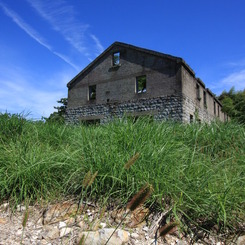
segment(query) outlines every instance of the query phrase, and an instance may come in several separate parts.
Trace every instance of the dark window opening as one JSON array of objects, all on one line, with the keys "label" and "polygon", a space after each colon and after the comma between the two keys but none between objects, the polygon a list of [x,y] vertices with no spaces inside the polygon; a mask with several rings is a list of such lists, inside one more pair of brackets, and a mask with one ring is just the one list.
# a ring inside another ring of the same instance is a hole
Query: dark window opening
[{"label": "dark window opening", "polygon": [[216,115],[216,102],[214,100],[214,115]]},{"label": "dark window opening", "polygon": [[117,52],[113,54],[113,66],[118,66],[120,63],[120,52]]},{"label": "dark window opening", "polygon": [[82,124],[87,126],[92,125],[99,125],[100,123],[100,119],[92,119],[90,120],[82,120],[81,123]]},{"label": "dark window opening", "polygon": [[190,114],[190,123],[194,122],[193,121],[193,115]]},{"label": "dark window opening", "polygon": [[218,118],[220,115],[220,108],[218,104]]},{"label": "dark window opening", "polygon": [[196,86],[196,95],[198,100],[201,100],[200,93],[200,87],[197,83]]},{"label": "dark window opening", "polygon": [[89,100],[95,100],[96,98],[96,85],[91,85],[93,86],[89,86]]},{"label": "dark window opening", "polygon": [[144,120],[149,123],[155,122],[154,121],[154,117],[151,115],[130,115],[132,116],[127,116],[127,121],[130,122],[135,123],[140,120]]},{"label": "dark window opening", "polygon": [[205,108],[207,108],[207,102],[206,95],[206,91],[203,91],[203,103]]},{"label": "dark window opening", "polygon": [[138,94],[141,93],[145,93],[146,91],[146,76],[139,76],[141,77],[137,77],[136,80],[136,91]]}]

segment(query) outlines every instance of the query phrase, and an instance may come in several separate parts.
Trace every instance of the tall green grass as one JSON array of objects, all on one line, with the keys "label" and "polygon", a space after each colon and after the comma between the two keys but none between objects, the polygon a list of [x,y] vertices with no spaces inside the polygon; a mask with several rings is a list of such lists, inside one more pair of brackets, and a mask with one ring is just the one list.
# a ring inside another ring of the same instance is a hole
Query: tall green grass
[{"label": "tall green grass", "polygon": [[[235,230],[244,225],[245,209],[245,126],[232,123],[194,124],[188,125],[171,122],[151,122],[146,119],[138,120],[134,123],[123,120],[118,120],[106,125],[94,126],[71,126],[28,121],[19,115],[0,114],[0,202],[7,200],[14,204],[19,203],[27,199],[32,201],[64,198],[69,195],[80,196],[84,177],[89,170],[92,174],[98,171],[96,179],[86,192],[90,199],[124,204],[146,183],[152,184],[154,192],[147,204],[162,209],[171,208],[171,213],[181,220],[208,229],[216,224],[222,230]],[[129,159],[139,152],[139,157],[128,170],[123,167]]]}]

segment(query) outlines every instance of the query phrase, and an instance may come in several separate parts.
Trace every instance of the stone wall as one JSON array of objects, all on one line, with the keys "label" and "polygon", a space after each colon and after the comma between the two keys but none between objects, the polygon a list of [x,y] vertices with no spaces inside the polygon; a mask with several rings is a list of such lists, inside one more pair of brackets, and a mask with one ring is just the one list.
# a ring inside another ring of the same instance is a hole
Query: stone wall
[{"label": "stone wall", "polygon": [[[219,120],[225,122],[226,120],[224,113],[221,111],[221,107],[219,104],[215,106],[217,107],[216,108],[220,107],[217,109],[217,111],[216,115],[210,112],[209,106],[210,106],[208,102],[206,107],[202,106],[201,107],[199,102],[198,104],[197,101],[189,97],[189,96],[184,95],[182,96],[183,98],[183,122],[191,122],[190,116],[191,117],[192,116],[193,117],[193,121],[198,121],[202,122],[211,123],[212,121]],[[218,112],[219,109],[219,114]]]},{"label": "stone wall", "polygon": [[204,108],[198,107],[196,101],[191,99],[190,97],[186,96],[183,95],[183,122],[187,122],[187,123],[191,122],[190,116],[191,117],[192,116],[193,117],[193,121],[197,121],[200,120],[200,122],[204,122],[209,123],[214,120],[215,120],[215,117],[209,113],[208,114],[208,110]]},{"label": "stone wall", "polygon": [[[222,107],[221,103],[215,98],[215,96],[209,89],[205,88],[205,84],[198,78],[196,78],[194,73],[191,73],[183,67],[181,68],[182,78],[182,83],[183,105],[183,122],[190,122],[190,116],[192,115],[194,120],[200,120],[201,122],[205,122],[209,123],[214,120],[218,119],[225,122],[225,114],[221,111]],[[197,86],[199,90],[199,94],[198,96]],[[206,96],[206,101],[204,96],[204,92]],[[215,105],[215,110],[214,108]]]},{"label": "stone wall", "polygon": [[124,116],[131,116],[135,117],[148,115],[153,117],[156,120],[167,120],[182,121],[183,108],[182,107],[182,96],[164,96],[160,97],[147,99],[144,98],[139,100],[116,103],[101,104],[91,105],[87,105],[74,108],[68,108],[66,112],[66,123],[79,123],[83,121],[89,121],[98,120],[102,123],[106,123],[114,118],[121,118]]},{"label": "stone wall", "polygon": [[222,112],[220,117],[212,115],[207,109],[198,106],[195,100],[185,95],[174,95],[170,96],[165,96],[154,98],[148,99],[144,98],[137,100],[118,103],[96,104],[87,105],[73,108],[68,108],[66,111],[66,123],[77,124],[83,122],[93,122],[106,123],[116,118],[131,117],[152,116],[156,120],[171,120],[183,122],[187,123],[191,122],[191,115],[193,122],[197,121],[209,123],[217,119],[224,121]]}]

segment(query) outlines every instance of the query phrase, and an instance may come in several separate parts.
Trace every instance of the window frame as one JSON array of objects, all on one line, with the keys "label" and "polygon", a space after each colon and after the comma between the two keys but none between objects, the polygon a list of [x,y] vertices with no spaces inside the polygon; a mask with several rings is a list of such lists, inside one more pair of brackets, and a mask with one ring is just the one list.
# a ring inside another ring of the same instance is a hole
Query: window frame
[{"label": "window frame", "polygon": [[[89,92],[88,97],[89,101],[95,101],[96,99],[96,91],[97,87],[96,84],[94,85],[89,85],[88,94]],[[91,94],[94,93],[94,95]]]},{"label": "window frame", "polygon": [[[117,67],[115,66],[120,66],[120,58],[121,54],[120,51],[116,51],[118,52],[114,52],[112,56],[112,66]],[[117,57],[118,57],[118,60],[114,59]]]},{"label": "window frame", "polygon": [[[146,75],[140,75],[142,76],[137,76],[136,79],[136,94],[143,94],[147,92],[147,80]],[[139,88],[139,82],[142,82],[141,86],[142,85],[144,85],[145,82],[145,86],[142,86],[144,88],[140,89]],[[146,81],[139,81],[140,79],[144,79]]]},{"label": "window frame", "polygon": [[190,115],[190,123],[193,123],[194,121],[194,117],[191,113]]}]

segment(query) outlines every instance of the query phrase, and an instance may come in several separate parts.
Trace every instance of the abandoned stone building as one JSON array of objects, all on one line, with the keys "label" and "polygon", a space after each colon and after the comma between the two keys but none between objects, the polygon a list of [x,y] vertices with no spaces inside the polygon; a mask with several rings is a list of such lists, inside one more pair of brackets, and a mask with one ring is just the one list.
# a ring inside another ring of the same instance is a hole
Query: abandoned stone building
[{"label": "abandoned stone building", "polygon": [[196,77],[194,72],[182,58],[172,56],[146,49],[119,42],[115,42],[84,69],[67,84],[68,90],[68,104],[66,112],[66,121],[71,123],[88,122],[97,122],[104,123],[116,117],[122,118],[123,116],[130,117],[151,116],[156,120],[175,120],[185,122],[199,121],[200,122],[209,122],[217,118],[222,121],[226,121],[226,115],[221,111],[222,105],[213,94],[200,79]]}]

